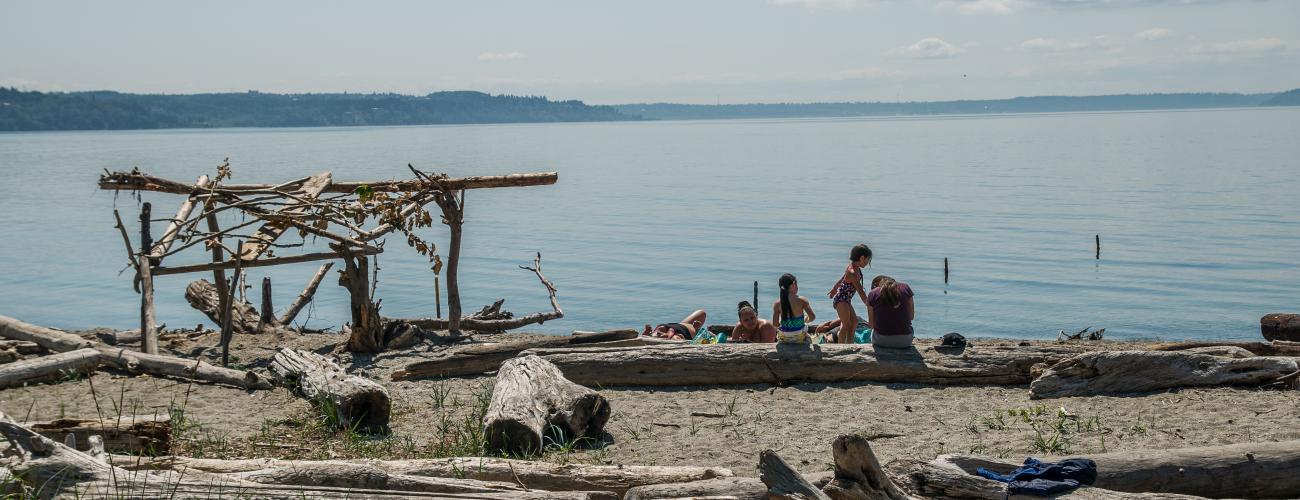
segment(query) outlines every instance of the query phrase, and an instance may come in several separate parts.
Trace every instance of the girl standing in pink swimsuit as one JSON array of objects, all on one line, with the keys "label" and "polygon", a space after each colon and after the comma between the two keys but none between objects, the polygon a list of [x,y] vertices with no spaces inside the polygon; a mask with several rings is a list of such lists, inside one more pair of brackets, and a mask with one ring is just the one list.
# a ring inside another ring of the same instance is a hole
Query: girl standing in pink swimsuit
[{"label": "girl standing in pink swimsuit", "polygon": [[[858,325],[857,317],[851,301],[856,292],[866,307],[870,307],[867,302],[867,294],[863,286],[863,277],[861,269],[870,265],[873,251],[865,244],[857,244],[850,251],[850,262],[840,279],[827,294],[832,300],[833,305],[838,315],[841,325]],[[839,343],[851,343],[855,340],[853,334],[841,334],[835,339]]]}]

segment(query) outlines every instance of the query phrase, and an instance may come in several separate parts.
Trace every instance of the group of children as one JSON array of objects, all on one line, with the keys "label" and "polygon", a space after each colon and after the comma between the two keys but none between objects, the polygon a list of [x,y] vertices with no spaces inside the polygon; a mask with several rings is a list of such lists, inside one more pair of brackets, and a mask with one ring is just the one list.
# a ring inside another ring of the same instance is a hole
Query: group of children
[{"label": "group of children", "polygon": [[[866,244],[859,244],[850,249],[850,262],[839,279],[827,294],[836,310],[837,318],[819,325],[811,333],[807,325],[817,318],[808,298],[800,295],[797,278],[791,274],[783,274],[778,281],[780,296],[774,304],[771,322],[760,319],[754,306],[746,300],[738,304],[738,322],[726,338],[726,342],[806,343],[811,342],[856,343],[872,342],[875,346],[905,348],[912,344],[913,334],[911,323],[915,316],[913,293],[907,284],[883,275],[874,277],[869,288],[864,287],[862,269],[870,265],[872,252]],[[715,339],[704,328],[706,312],[698,309],[679,322],[661,324],[653,328],[646,324],[644,334],[663,338],[689,340]],[[869,314],[864,325],[857,316],[852,301],[855,296],[860,298]]]}]

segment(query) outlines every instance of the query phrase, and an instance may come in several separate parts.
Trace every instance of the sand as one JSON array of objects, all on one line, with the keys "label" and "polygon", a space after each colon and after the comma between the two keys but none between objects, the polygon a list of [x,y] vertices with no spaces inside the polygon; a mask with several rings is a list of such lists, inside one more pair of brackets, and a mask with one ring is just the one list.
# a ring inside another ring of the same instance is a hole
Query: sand
[{"label": "sand", "polygon": [[[1300,439],[1300,391],[1244,388],[1185,389],[1122,397],[1088,397],[1030,400],[1027,386],[934,386],[869,383],[813,383],[779,387],[759,385],[668,388],[604,388],[613,410],[604,442],[558,447],[544,456],[546,460],[606,464],[727,466],[739,475],[754,476],[758,452],[773,448],[805,474],[827,471],[831,463],[830,442],[841,433],[860,432],[877,436],[872,442],[881,459],[930,459],[942,453],[963,452],[1019,459],[1029,456],[1074,455],[1114,451]],[[403,365],[447,348],[426,343],[409,350],[355,358],[343,353],[343,366],[384,383],[393,398],[392,438],[358,441],[319,430],[311,406],[282,389],[254,392],[140,376],[132,377],[101,371],[90,378],[0,391],[0,411],[26,421],[135,414],[164,414],[182,409],[187,423],[178,453],[219,458],[281,457],[286,458],[414,458],[447,452],[447,429],[462,429],[480,399],[488,394],[495,377],[390,382],[387,374]],[[263,366],[279,344],[328,352],[344,339],[339,335],[316,334],[277,339],[249,336],[238,337],[231,351],[240,365]],[[215,334],[163,343],[176,354],[214,353]]]}]

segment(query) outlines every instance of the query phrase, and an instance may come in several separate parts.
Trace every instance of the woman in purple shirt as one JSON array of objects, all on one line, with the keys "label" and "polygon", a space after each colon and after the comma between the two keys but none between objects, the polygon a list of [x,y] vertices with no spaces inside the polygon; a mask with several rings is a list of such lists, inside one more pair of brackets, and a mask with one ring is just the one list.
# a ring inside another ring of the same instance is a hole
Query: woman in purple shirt
[{"label": "woman in purple shirt", "polygon": [[875,346],[891,348],[906,348],[912,346],[913,334],[911,323],[915,316],[913,292],[907,284],[882,275],[872,279],[872,289],[867,296],[868,321],[872,330],[872,342]]}]

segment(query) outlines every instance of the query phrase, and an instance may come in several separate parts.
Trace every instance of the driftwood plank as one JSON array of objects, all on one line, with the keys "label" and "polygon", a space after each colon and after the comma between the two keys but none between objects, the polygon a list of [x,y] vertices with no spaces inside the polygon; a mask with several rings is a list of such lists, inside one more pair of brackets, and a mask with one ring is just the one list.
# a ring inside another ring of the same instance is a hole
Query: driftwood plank
[{"label": "driftwood plank", "polygon": [[536,339],[525,342],[514,342],[476,346],[461,349],[443,357],[411,363],[392,374],[392,380],[400,380],[424,377],[450,377],[472,375],[477,375],[497,370],[505,361],[528,349],[544,347],[596,344],[602,342],[637,338],[638,334],[635,330],[626,329],[592,333],[575,333],[570,336],[558,336]]},{"label": "driftwood plank", "polygon": [[[279,221],[269,221],[257,230],[240,248],[238,258],[244,260],[254,260],[261,256],[275,240],[279,238],[290,225]],[[331,172],[325,171],[309,177],[302,185],[292,192],[294,197],[303,199],[312,200],[319,196],[330,183],[332,179]],[[288,217],[304,215],[310,209],[301,203],[294,203],[281,210],[276,214]]]},{"label": "driftwood plank", "polygon": [[[558,175],[555,171],[488,176],[473,176],[442,179],[440,184],[449,190],[458,190],[548,185],[553,184],[558,180]],[[162,192],[176,194],[191,194],[194,186],[138,172],[115,172],[100,177],[99,188],[105,190],[136,190]],[[390,180],[334,182],[325,187],[324,192],[337,193],[352,193],[362,186],[367,186],[376,192],[420,191],[426,187],[424,182],[417,180],[394,181]],[[276,186],[271,184],[224,184],[219,187],[221,192],[235,193],[251,191],[265,191]]]},{"label": "driftwood plank", "polygon": [[0,365],[0,389],[50,381],[77,374],[93,372],[102,363],[98,350],[86,348],[37,358],[26,359]]}]

